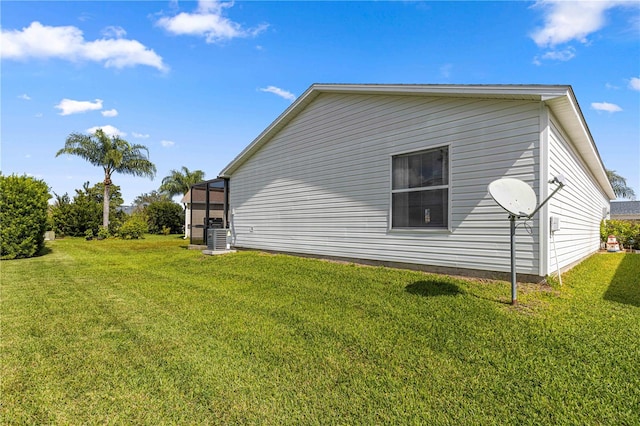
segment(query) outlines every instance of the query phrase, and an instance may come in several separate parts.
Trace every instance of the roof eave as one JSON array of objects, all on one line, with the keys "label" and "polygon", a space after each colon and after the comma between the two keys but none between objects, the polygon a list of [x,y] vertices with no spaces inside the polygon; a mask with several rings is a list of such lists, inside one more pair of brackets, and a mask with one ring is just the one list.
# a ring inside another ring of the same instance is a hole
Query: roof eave
[{"label": "roof eave", "polygon": [[573,142],[578,152],[583,159],[605,194],[610,199],[615,199],[616,196],[606,173],[606,169],[603,163],[580,107],[570,85],[567,89],[565,96],[557,97],[545,100],[545,102],[554,114],[561,122],[565,131],[566,131]]}]

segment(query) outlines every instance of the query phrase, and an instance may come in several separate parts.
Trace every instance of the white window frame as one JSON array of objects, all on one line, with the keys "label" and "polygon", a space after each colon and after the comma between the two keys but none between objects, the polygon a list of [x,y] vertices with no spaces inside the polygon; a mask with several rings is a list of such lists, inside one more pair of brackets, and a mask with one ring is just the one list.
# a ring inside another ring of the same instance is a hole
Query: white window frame
[{"label": "white window frame", "polygon": [[[427,147],[392,153],[389,157],[389,198],[388,221],[388,230],[391,232],[415,232],[438,233],[446,232],[450,233],[452,229],[452,199],[451,195],[452,191],[451,144],[440,145]],[[411,192],[425,190],[437,190],[439,189],[447,189],[447,226],[441,227],[393,227],[393,193]],[[447,167],[448,173],[448,185],[441,185],[419,188],[397,189],[393,190],[393,159],[398,156],[405,155],[416,154],[432,150],[441,149],[446,147],[448,155],[447,154],[448,163]]]}]

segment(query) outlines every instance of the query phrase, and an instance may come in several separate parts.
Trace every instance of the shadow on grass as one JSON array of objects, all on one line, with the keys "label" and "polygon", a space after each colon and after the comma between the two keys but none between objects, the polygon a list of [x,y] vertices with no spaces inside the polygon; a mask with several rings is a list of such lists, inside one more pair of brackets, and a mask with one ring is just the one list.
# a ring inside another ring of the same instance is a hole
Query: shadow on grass
[{"label": "shadow on grass", "polygon": [[418,281],[406,286],[406,291],[409,293],[421,296],[429,297],[440,296],[453,296],[464,293],[457,285],[451,283],[434,280],[426,280],[424,281]]},{"label": "shadow on grass", "polygon": [[618,267],[614,276],[607,290],[604,295],[605,300],[631,305],[636,307],[640,307],[640,255],[636,254],[625,254],[623,259]]},{"label": "shadow on grass", "polygon": [[53,251],[51,248],[45,245],[38,253],[33,256],[34,257],[40,257],[45,256],[52,253]]},{"label": "shadow on grass", "polygon": [[53,253],[52,249],[46,246],[44,246],[41,250],[34,254],[34,255],[26,257],[20,257],[12,259],[2,259],[2,261],[10,261],[14,260],[18,261],[23,259],[34,258],[42,257],[47,255]]}]

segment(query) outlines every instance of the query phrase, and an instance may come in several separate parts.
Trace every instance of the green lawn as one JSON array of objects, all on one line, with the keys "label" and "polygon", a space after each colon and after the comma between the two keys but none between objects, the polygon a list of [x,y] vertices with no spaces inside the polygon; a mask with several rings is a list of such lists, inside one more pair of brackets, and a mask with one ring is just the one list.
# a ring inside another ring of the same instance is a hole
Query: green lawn
[{"label": "green lawn", "polygon": [[1,262],[1,424],[10,424],[400,424],[514,424],[640,425],[640,255],[609,254],[595,255],[565,275],[563,288],[519,285],[519,308],[510,307],[510,285],[505,282],[470,281],[401,270],[367,267],[251,252],[209,257],[186,249],[186,243],[174,237],[152,237],[139,241],[66,239],[48,243],[48,253],[38,258]]}]

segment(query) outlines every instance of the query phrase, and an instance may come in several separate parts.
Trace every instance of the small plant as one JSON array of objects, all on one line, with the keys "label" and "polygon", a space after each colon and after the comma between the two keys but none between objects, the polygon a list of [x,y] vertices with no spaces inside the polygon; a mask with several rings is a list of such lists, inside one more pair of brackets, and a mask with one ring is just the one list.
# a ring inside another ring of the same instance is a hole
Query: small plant
[{"label": "small plant", "polygon": [[162,231],[161,231],[163,235],[169,235],[171,232],[171,228],[166,226],[163,226]]},{"label": "small plant", "polygon": [[108,238],[109,236],[109,232],[108,228],[104,227],[100,227],[97,234],[97,239],[99,240],[103,240]]},{"label": "small plant", "polygon": [[93,231],[91,229],[87,229],[84,234],[85,234],[85,239],[88,241],[92,240],[94,236]]}]

